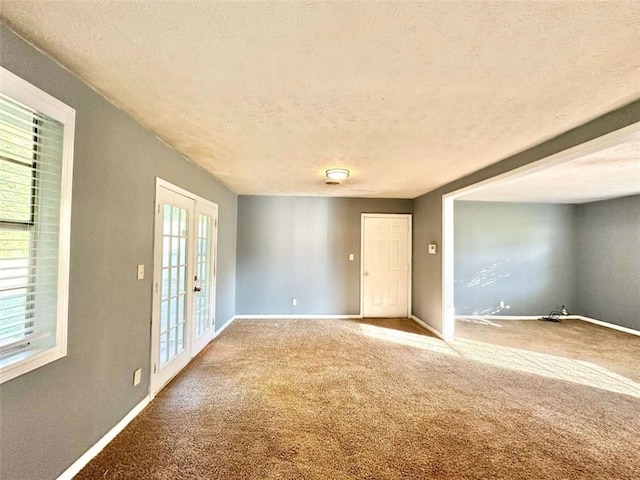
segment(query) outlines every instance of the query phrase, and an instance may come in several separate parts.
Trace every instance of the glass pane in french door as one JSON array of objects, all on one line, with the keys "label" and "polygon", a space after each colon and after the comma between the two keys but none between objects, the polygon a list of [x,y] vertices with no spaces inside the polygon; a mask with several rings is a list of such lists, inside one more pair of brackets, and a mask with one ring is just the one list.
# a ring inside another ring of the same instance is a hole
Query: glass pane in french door
[{"label": "glass pane in french door", "polygon": [[212,244],[213,218],[207,215],[200,213],[198,217],[197,261],[197,278],[198,286],[202,289],[197,293],[196,300],[196,338],[200,336],[207,331],[211,324],[212,270]]},{"label": "glass pane in french door", "polygon": [[185,349],[187,286],[187,280],[188,216],[189,212],[182,208],[165,204],[163,222],[162,273],[162,287],[160,311],[160,366],[165,365]]}]

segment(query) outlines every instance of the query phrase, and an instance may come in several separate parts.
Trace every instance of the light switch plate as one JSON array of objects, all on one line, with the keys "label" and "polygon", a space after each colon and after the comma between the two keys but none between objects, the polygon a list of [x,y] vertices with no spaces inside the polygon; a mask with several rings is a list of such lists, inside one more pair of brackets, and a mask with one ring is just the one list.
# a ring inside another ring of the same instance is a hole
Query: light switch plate
[{"label": "light switch plate", "polygon": [[353,261],[354,259],[354,254],[352,253],[350,254],[349,255],[349,261]]},{"label": "light switch plate", "polygon": [[137,386],[141,381],[141,369],[137,369],[134,373],[133,384],[133,386]]},{"label": "light switch plate", "polygon": [[137,266],[137,279],[140,280],[144,279],[144,264],[141,264]]},{"label": "light switch plate", "polygon": [[437,245],[434,243],[428,245],[428,253],[432,255],[438,254],[437,253]]}]

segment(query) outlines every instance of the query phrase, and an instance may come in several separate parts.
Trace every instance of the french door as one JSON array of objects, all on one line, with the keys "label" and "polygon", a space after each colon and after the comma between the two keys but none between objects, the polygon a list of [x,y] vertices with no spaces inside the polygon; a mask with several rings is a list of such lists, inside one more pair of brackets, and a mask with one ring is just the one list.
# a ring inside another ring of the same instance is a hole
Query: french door
[{"label": "french door", "polygon": [[156,191],[154,254],[154,273],[151,374],[150,392],[153,396],[190,361],[212,339],[214,330],[217,224],[217,206],[186,191],[159,181]]},{"label": "french door", "polygon": [[361,285],[362,313],[364,317],[406,317],[410,316],[411,248],[411,215],[401,214],[362,214],[362,281]]}]

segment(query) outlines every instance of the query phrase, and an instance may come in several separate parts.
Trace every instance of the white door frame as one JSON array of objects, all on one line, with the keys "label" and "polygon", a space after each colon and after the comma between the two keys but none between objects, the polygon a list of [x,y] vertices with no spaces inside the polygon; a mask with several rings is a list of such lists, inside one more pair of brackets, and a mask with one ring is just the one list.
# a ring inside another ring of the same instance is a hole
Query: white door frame
[{"label": "white door frame", "polygon": [[407,244],[408,265],[407,274],[408,278],[407,289],[407,318],[411,317],[412,307],[412,226],[412,214],[393,214],[371,213],[361,213],[361,235],[360,258],[360,308],[359,317],[363,318],[364,306],[364,283],[363,279],[364,275],[364,222],[365,218],[406,218],[408,221],[408,230]]},{"label": "white door frame", "polygon": [[441,333],[444,339],[449,340],[454,339],[455,329],[454,292],[454,203],[455,199],[482,189],[489,185],[516,178],[567,162],[592,153],[632,140],[640,141],[640,121],[575,146],[542,159],[479,182],[448,193],[442,196],[442,230],[443,234],[442,243],[442,329]]},{"label": "white door frame", "polygon": [[[218,205],[208,200],[156,176],[156,183],[154,205],[154,209],[153,268],[152,313],[150,337],[151,339],[150,352],[149,396],[151,400],[173,377],[169,378],[165,383],[154,391],[151,379],[154,374],[154,367],[156,367],[155,351],[156,333],[156,326],[159,322],[158,288],[161,283],[162,257],[162,243],[158,241],[158,231],[162,228],[162,224],[158,224],[158,217],[155,213],[159,206],[158,195],[160,189],[168,190],[184,197],[192,202],[194,213],[198,212],[198,205],[202,205],[216,212],[213,239],[213,255],[214,273],[212,283],[212,309],[217,305],[216,285],[217,275],[217,255]],[[195,345],[195,326],[192,324],[194,320],[192,298],[188,303],[189,321],[184,335],[188,335],[190,345]],[[195,264],[194,260],[196,253],[194,247],[197,242],[193,241],[189,247],[189,254],[191,259],[189,263],[192,268]],[[213,338],[215,331],[215,310],[212,314],[211,337],[209,341]],[[187,363],[204,348],[204,344],[198,351],[187,352],[189,359]],[[191,233],[197,237],[197,231]],[[198,223],[194,221],[196,228]]]}]

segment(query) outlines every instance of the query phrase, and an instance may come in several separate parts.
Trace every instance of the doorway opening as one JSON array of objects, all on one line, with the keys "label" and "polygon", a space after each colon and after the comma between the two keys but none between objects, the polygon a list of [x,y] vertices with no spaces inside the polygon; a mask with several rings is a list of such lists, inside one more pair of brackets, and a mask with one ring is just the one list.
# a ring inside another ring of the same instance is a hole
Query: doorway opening
[{"label": "doorway opening", "polygon": [[[442,335],[447,340],[453,340],[455,333],[456,313],[455,307],[454,262],[454,202],[464,197],[477,199],[481,197],[480,193],[493,189],[501,189],[508,186],[513,191],[518,190],[513,186],[522,185],[517,183],[523,177],[527,176],[527,181],[544,172],[558,171],[558,168],[576,164],[589,155],[589,162],[588,168],[592,166],[593,155],[606,151],[612,151],[626,143],[640,145],[640,122],[638,122],[533,163],[444,195],[442,201],[443,232],[442,281],[443,285],[442,310]],[[558,189],[568,188],[573,177],[565,174],[565,184],[560,184],[555,180]],[[574,186],[588,188],[585,182],[575,182]],[[597,181],[601,186],[606,183],[600,176]],[[501,196],[501,201],[505,201],[506,196]],[[614,194],[607,198],[617,198]],[[626,174],[633,178],[633,174]],[[522,195],[521,190],[517,195]],[[502,308],[502,302],[498,305]]]}]

